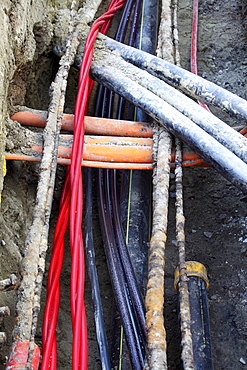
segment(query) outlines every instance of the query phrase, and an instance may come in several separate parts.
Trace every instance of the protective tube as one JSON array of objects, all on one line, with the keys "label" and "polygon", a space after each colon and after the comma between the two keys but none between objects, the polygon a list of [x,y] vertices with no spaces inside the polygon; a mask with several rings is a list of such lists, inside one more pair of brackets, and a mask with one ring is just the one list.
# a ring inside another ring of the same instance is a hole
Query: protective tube
[{"label": "protective tube", "polygon": [[[199,262],[190,261],[186,263],[186,273],[188,278],[189,300],[190,304],[191,322],[192,341],[194,358],[194,370],[213,370],[212,356],[210,332],[210,323],[208,307],[207,290],[209,284],[207,276],[206,268]],[[176,290],[179,283],[179,273],[176,268],[174,286]]]},{"label": "protective tube", "polygon": [[247,120],[247,101],[207,80],[206,80],[201,77],[194,74],[164,60],[156,57],[144,52],[122,44],[115,41],[109,38],[104,38],[106,47],[107,47],[111,50],[117,50],[120,55],[127,61],[142,69],[146,70],[150,73],[177,88],[196,99],[215,106],[226,112],[226,113],[235,118],[241,120]]},{"label": "protective tube", "polygon": [[158,20],[159,0],[143,0],[142,11],[141,22],[140,27],[138,33],[137,40],[135,44],[135,47],[140,50],[144,51],[151,54],[155,54],[156,47],[157,41],[157,28]]},{"label": "protective tube", "polygon": [[118,93],[137,106],[143,109],[152,117],[158,121],[172,133],[184,142],[206,161],[214,167],[227,179],[247,194],[247,165],[241,160],[193,122],[154,94],[144,88],[130,79],[126,77],[114,67],[101,67],[95,65],[91,73],[96,80],[112,90]]},{"label": "protective tube", "polygon": [[192,322],[191,326],[194,357],[195,370],[213,370],[211,349],[210,334],[210,329],[207,297],[206,284],[200,277],[191,276],[188,280],[188,285],[190,296],[190,302]]}]

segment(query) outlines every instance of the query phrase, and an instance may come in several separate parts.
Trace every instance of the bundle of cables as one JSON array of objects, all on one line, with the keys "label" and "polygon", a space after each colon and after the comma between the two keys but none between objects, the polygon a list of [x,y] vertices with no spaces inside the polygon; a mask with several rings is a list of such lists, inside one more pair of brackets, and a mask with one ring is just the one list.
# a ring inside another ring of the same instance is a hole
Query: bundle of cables
[{"label": "bundle of cables", "polygon": [[[54,236],[53,250],[48,277],[47,290],[47,300],[44,317],[43,332],[43,346],[42,369],[56,369],[57,358],[56,343],[56,327],[58,315],[60,295],[59,279],[62,267],[64,248],[64,236],[70,219],[70,245],[72,262],[71,271],[71,310],[73,337],[72,360],[72,369],[80,368],[87,369],[87,337],[86,316],[84,300],[84,256],[82,232],[82,221],[83,203],[81,162],[84,140],[84,118],[93,84],[89,77],[89,72],[93,51],[93,45],[98,32],[106,33],[110,25],[110,21],[115,12],[124,5],[124,1],[113,0],[106,13],[94,22],[85,44],[84,55],[80,71],[78,95],[76,102],[74,121],[74,139],[72,149],[71,165],[67,170],[66,178],[61,198],[59,215]],[[122,225],[120,211],[117,186],[118,175],[116,170],[98,170],[98,179],[99,205],[105,249],[115,299],[124,331],[131,363],[132,369],[142,369],[144,365],[146,338],[144,302],[130,257]],[[102,368],[110,370],[112,366],[106,339],[94,253],[92,230],[92,169],[88,169],[86,179],[85,247],[87,252],[89,275],[91,282],[97,337],[101,360]],[[134,46],[136,42],[137,28],[141,24],[140,34],[144,32],[142,12],[146,5],[150,6],[151,0],[127,0],[124,7],[115,39],[123,43],[129,27],[128,44]],[[95,116],[111,118],[114,102],[114,94],[100,85],[98,93]],[[117,118],[121,119],[124,108],[124,100],[118,96]],[[146,23],[152,32],[156,27],[150,21]],[[155,1],[157,11],[159,2]],[[129,115],[129,119],[133,119],[133,115]],[[152,13],[149,8],[149,17]],[[134,109],[128,109],[133,113]]]},{"label": "bundle of cables", "polygon": [[[146,338],[145,313],[143,299],[140,287],[140,280],[143,279],[143,275],[139,273],[141,269],[138,270],[138,279],[135,274],[136,268],[136,262],[140,256],[140,249],[134,248],[134,258],[132,260],[129,252],[132,245],[126,245],[127,239],[124,234],[121,216],[122,206],[120,212],[118,182],[120,176],[130,184],[133,178],[132,173],[121,175],[115,170],[98,170],[98,192],[100,217],[106,255],[113,288],[116,305],[124,331],[127,348],[126,352],[129,354],[131,364],[128,364],[127,356],[123,347],[124,342],[121,331],[120,338],[114,337],[119,341],[118,356],[116,356],[113,349],[112,359],[112,367],[124,368],[141,369],[144,367]],[[129,30],[128,39],[128,44],[132,46],[136,45],[139,37],[138,45],[147,35],[145,34],[146,26],[148,26],[155,39],[157,25],[155,16],[158,12],[158,2],[127,0],[122,15],[115,38],[117,41],[124,42],[126,37],[127,27]],[[122,98],[114,95],[115,94],[100,85],[98,92],[98,96],[96,105],[95,116],[109,118],[113,117],[113,107],[116,107],[116,118],[121,119],[125,111],[128,111],[128,119],[134,120],[134,116],[143,119],[145,122],[148,118],[142,114],[138,114],[132,106],[128,106],[128,109],[124,109],[126,104]],[[138,203],[142,195],[139,186],[141,182],[145,183],[145,196],[149,197],[147,177],[138,171],[137,181],[128,187],[135,190],[136,205],[134,200],[127,197],[127,203],[134,202],[135,213],[140,214],[143,219],[143,209],[139,209]],[[148,20],[144,26],[144,12],[149,6]],[[149,35],[146,38],[149,42],[154,39]],[[141,237],[138,244],[144,244]],[[87,187],[86,192],[90,193],[91,189]],[[139,222],[136,228],[140,228],[140,219]],[[151,48],[155,48],[155,40]],[[146,261],[147,259],[147,245],[146,247]],[[148,207],[146,207],[147,214],[149,212]],[[126,193],[126,189],[121,193]],[[139,266],[143,264],[139,262]]]},{"label": "bundle of cables", "polygon": [[[98,170],[98,182],[100,217],[102,224],[102,230],[106,255],[116,303],[124,330],[130,356],[132,369],[140,369],[144,367],[145,346],[146,340],[144,303],[139,288],[135,274],[128,251],[122,226],[119,205],[119,200],[117,196],[117,170]],[[140,14],[141,1],[127,0],[122,15],[115,38],[119,41],[123,42],[130,19],[132,19],[132,27],[130,28],[129,43],[133,46]],[[110,118],[112,117],[112,108],[114,104],[114,94],[100,85],[98,92],[95,115]],[[117,119],[121,119],[123,108],[123,99],[118,98]],[[86,190],[89,194],[91,190],[87,186]]]},{"label": "bundle of cables", "polygon": [[70,218],[70,244],[72,264],[71,267],[71,310],[73,337],[72,360],[72,369],[88,369],[88,354],[87,333],[86,316],[84,300],[84,256],[82,232],[82,219],[83,203],[81,162],[83,150],[84,138],[84,117],[87,109],[89,96],[93,86],[93,82],[89,77],[89,71],[93,53],[93,45],[99,31],[105,34],[110,26],[111,17],[124,5],[125,0],[112,0],[107,12],[94,22],[85,44],[84,55],[80,71],[78,94],[76,102],[74,121],[74,138],[72,150],[71,166],[68,168],[60,204],[60,211],[55,231],[52,257],[49,271],[47,289],[47,301],[44,316],[42,345],[43,353],[41,370],[56,369],[57,356],[56,351],[56,333],[55,333],[58,314],[60,295],[59,277],[61,272],[64,250],[64,235]]}]

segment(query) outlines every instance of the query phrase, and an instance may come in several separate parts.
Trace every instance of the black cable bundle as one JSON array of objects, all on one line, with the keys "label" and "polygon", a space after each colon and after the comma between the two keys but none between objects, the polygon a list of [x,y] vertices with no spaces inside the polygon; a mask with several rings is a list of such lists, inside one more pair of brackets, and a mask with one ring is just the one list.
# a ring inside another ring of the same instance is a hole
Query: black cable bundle
[{"label": "black cable bundle", "polygon": [[85,227],[85,248],[87,257],[89,278],[91,283],[92,297],[96,327],[96,331],[97,339],[101,361],[102,367],[103,370],[110,370],[111,368],[110,358],[107,341],[105,328],[103,316],[102,304],[100,296],[100,292],[97,272],[96,267],[94,244],[93,239],[92,216],[92,168],[88,168],[85,183],[86,196],[85,209],[86,210],[84,223]]},{"label": "black cable bundle", "polygon": [[[143,298],[139,285],[132,262],[136,260],[140,249],[136,248],[130,252],[134,258],[130,258],[129,249],[126,244],[126,239],[121,218],[118,193],[118,174],[116,170],[98,170],[98,197],[100,218],[106,256],[116,303],[124,330],[129,355],[133,369],[142,369],[144,365],[146,337],[145,320],[145,311]],[[138,25],[142,24],[139,34],[139,43],[145,38],[154,47],[155,43],[150,32],[147,34],[143,22],[144,16],[149,15],[147,25],[150,31],[156,29],[148,22],[152,15],[157,13],[158,5],[156,5],[156,11],[152,12],[153,6],[148,5],[151,1],[145,0],[143,6],[141,0],[127,0],[124,8],[115,39],[121,42],[125,39],[130,21],[132,22],[128,36],[130,45],[135,45]],[[93,294],[96,323],[96,327],[103,331],[102,335],[97,332],[98,341],[101,355],[102,367],[108,369],[116,364],[109,365],[109,357],[102,315],[101,303],[98,298],[100,292],[92,287]],[[87,195],[86,202],[86,244],[88,256],[88,260],[95,264],[92,248],[92,222],[90,218],[92,214],[92,169],[87,170],[86,190]],[[95,116],[111,118],[114,107],[114,93],[99,85],[95,111]],[[151,184],[151,174],[135,172],[134,191],[144,198],[145,210],[143,206],[143,201],[138,209],[139,214],[145,214],[145,219],[149,218],[149,203],[146,199],[147,183]],[[117,115],[118,120],[122,118],[124,107],[124,98],[118,97]],[[139,109],[136,113],[140,120],[146,121],[146,116],[142,117],[142,113]],[[94,272],[91,279],[93,285],[98,285]],[[144,11],[148,8],[140,20],[141,4]],[[132,235],[129,239],[129,245],[135,233],[131,231]],[[140,228],[140,222],[133,218]],[[140,189],[140,179],[144,186]],[[140,238],[139,246],[143,244]],[[146,232],[145,239],[149,238]],[[145,260],[148,254],[145,252]],[[151,193],[148,191],[148,198]]]},{"label": "black cable bundle", "polygon": [[[99,170],[99,193],[101,214],[102,218],[104,241],[105,248],[109,269],[118,310],[121,318],[133,370],[138,367],[142,368],[144,364],[146,335],[145,330],[145,315],[143,299],[140,291],[128,251],[125,240],[119,211],[117,191],[117,171],[103,170]],[[120,41],[124,40],[126,34],[129,21],[132,15],[132,25],[130,30],[129,39],[130,44],[133,45],[136,33],[140,11],[141,1],[128,0],[126,3],[116,35],[116,39]],[[113,93],[104,88],[100,87],[98,92],[98,96],[95,115],[109,118],[112,117],[114,98]],[[117,117],[118,119],[122,118],[124,103],[124,99],[118,98]],[[122,286],[119,292],[119,282]],[[117,269],[114,268],[117,262]],[[118,296],[122,293],[122,297]]]}]

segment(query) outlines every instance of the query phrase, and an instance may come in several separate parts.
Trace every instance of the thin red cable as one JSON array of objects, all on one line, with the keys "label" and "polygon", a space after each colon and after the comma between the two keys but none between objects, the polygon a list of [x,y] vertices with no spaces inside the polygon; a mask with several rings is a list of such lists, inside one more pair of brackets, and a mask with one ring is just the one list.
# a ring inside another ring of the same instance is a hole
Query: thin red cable
[{"label": "thin red cable", "polygon": [[[198,74],[197,67],[197,45],[198,25],[198,0],[194,0],[193,5],[192,25],[192,29],[191,46],[191,72],[197,75]],[[202,102],[198,101],[199,104],[208,111],[210,112],[210,111],[207,105]]]},{"label": "thin red cable", "polygon": [[194,0],[193,5],[192,27],[191,49],[191,72],[197,75],[197,42],[198,22],[198,0]]},{"label": "thin red cable", "polygon": [[87,108],[89,96],[93,86],[93,82],[89,77],[89,71],[92,59],[94,43],[100,28],[101,33],[106,33],[110,25],[110,21],[116,11],[120,9],[124,4],[126,0],[113,0],[110,5],[108,11],[95,21],[87,38],[84,50],[84,55],[80,71],[78,94],[76,102],[74,121],[74,139],[72,149],[72,154],[71,165],[67,173],[66,179],[60,203],[60,211],[55,232],[53,246],[53,253],[49,271],[47,289],[47,300],[44,317],[43,330],[43,347],[42,370],[52,369],[56,370],[56,336],[55,332],[58,314],[60,295],[60,286],[59,281],[62,265],[64,250],[64,237],[67,227],[69,217],[70,215],[70,243],[72,263],[71,272],[71,310],[73,335],[72,366],[73,369],[87,369],[88,359],[88,351],[86,317],[84,298],[84,253],[82,233],[82,220],[83,202],[82,183],[81,160],[83,151],[84,137],[84,118]]},{"label": "thin red cable", "polygon": [[[70,192],[69,183],[69,176],[67,176],[64,186],[60,202],[60,210],[54,235],[53,246],[53,251],[49,270],[47,288],[47,297],[46,306],[44,314],[43,329],[42,339],[43,347],[42,363],[41,370],[52,369],[56,369],[56,334],[55,334],[58,312],[60,297],[60,287],[59,280],[62,266],[64,251],[64,235],[68,224]],[[68,168],[67,170],[69,174]]]}]

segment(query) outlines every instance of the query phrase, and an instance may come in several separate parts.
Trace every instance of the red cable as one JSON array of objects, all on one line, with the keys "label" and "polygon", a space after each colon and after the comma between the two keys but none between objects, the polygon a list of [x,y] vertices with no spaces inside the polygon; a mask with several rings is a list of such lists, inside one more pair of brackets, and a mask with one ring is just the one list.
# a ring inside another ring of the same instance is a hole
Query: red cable
[{"label": "red cable", "polygon": [[88,36],[84,49],[84,55],[80,71],[78,94],[76,102],[74,120],[74,139],[72,149],[71,165],[68,169],[64,187],[60,203],[60,210],[54,236],[52,257],[49,270],[47,289],[47,301],[44,315],[43,332],[43,353],[41,370],[45,370],[49,369],[56,370],[56,336],[55,332],[58,314],[60,295],[60,286],[59,281],[62,265],[64,250],[64,237],[67,227],[69,217],[70,215],[70,243],[72,263],[71,270],[71,310],[73,335],[72,366],[73,369],[87,369],[88,359],[88,351],[86,317],[84,298],[84,253],[82,233],[82,220],[83,202],[82,183],[81,160],[83,151],[84,139],[84,118],[87,108],[89,96],[93,86],[93,82],[89,77],[89,71],[92,59],[94,43],[100,28],[101,33],[106,33],[110,25],[110,21],[116,11],[120,9],[124,4],[126,0],[112,0],[110,5],[108,11],[95,21]]},{"label": "red cable", "polygon": [[191,48],[191,72],[197,75],[197,41],[198,21],[198,0],[194,0],[193,5],[193,10],[192,25],[192,29]]},{"label": "red cable", "polygon": [[[65,182],[60,202],[60,211],[55,230],[53,244],[53,248],[48,277],[47,290],[47,298],[43,324],[42,343],[43,343],[42,370],[51,369],[56,369],[56,334],[55,334],[58,312],[60,296],[60,287],[59,280],[62,266],[64,251],[64,234],[65,234],[68,222],[70,193],[69,184],[69,176],[67,176]],[[69,175],[68,168],[67,170]]]},{"label": "red cable", "polygon": [[[198,74],[197,67],[197,44],[198,24],[198,0],[194,0],[193,5],[192,27],[191,49],[191,72],[197,75]],[[202,102],[198,101],[199,105],[200,105],[208,111],[210,112],[210,111],[207,105]]]}]

